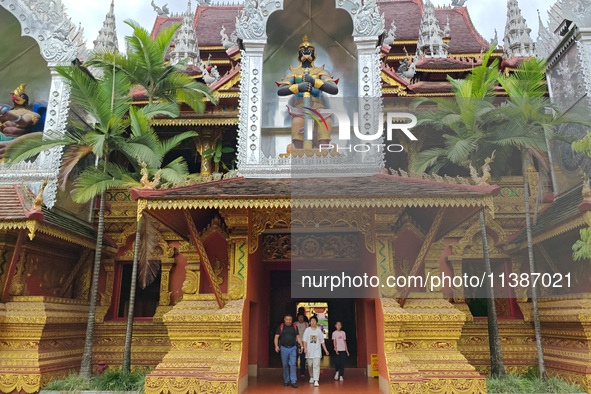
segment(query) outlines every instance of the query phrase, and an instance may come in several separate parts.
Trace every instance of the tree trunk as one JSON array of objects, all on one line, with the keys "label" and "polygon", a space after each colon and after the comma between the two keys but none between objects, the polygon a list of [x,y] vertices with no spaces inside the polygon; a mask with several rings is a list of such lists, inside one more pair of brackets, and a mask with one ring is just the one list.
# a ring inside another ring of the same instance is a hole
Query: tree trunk
[{"label": "tree trunk", "polygon": [[130,372],[131,362],[131,349],[133,329],[133,323],[135,300],[135,296],[137,285],[137,272],[139,255],[141,224],[141,218],[136,225],[136,231],[134,255],[131,278],[130,293],[127,316],[127,326],[125,339],[122,369],[125,372]]},{"label": "tree trunk", "polygon": [[[494,289],[490,286],[485,285],[488,293],[487,302],[488,329],[489,339],[489,344],[491,363],[491,376],[496,377],[506,377],[506,372],[504,366],[502,354],[498,323],[495,304]],[[483,246],[484,260],[486,273],[488,278],[492,277],[492,271],[489,254],[486,232],[485,214],[484,209],[480,211],[480,218],[481,230],[483,241]]]},{"label": "tree trunk", "polygon": [[89,311],[86,334],[80,372],[80,377],[89,378],[92,372],[92,362],[93,340],[94,327],[99,280],[104,229],[105,197],[106,193],[102,192],[100,198],[100,204],[99,215],[93,272]]},{"label": "tree trunk", "polygon": [[[524,189],[524,199],[526,224],[527,244],[530,274],[535,272],[535,267],[530,216],[529,191],[529,185],[527,175],[527,163],[525,151],[522,151],[522,166]],[[532,281],[531,294],[533,307],[534,323],[538,361],[539,375],[540,379],[545,380],[547,379],[543,351],[541,327],[539,316],[537,290]]]}]

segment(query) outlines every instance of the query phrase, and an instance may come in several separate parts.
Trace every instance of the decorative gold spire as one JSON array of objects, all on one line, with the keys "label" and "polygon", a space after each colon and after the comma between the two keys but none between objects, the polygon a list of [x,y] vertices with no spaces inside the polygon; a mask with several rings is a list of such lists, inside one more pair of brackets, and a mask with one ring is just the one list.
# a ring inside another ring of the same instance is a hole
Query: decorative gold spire
[{"label": "decorative gold spire", "polygon": [[309,42],[307,34],[306,36],[305,34],[302,40],[302,43],[300,44],[299,49],[300,50],[306,47],[310,47],[313,49],[315,49],[315,47]]}]

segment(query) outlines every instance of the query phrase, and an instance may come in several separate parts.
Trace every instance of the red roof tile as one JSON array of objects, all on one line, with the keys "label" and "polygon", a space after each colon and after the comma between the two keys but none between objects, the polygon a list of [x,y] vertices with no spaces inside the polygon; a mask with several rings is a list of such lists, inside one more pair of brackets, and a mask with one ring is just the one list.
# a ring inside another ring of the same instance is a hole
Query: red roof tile
[{"label": "red roof tile", "polygon": [[25,201],[23,197],[19,192],[18,188],[23,187],[18,185],[12,185],[8,186],[0,186],[0,220],[27,220],[29,212],[25,207]]},{"label": "red roof tile", "polygon": [[417,93],[440,92],[447,92],[451,91],[451,83],[447,82],[438,82],[422,81],[409,86],[408,88],[413,91]]},{"label": "red roof tile", "polygon": [[[436,15],[442,29],[447,23],[447,18],[449,17],[451,32],[451,40],[449,44],[449,52],[454,54],[471,53],[478,53],[489,48],[489,45],[475,29],[471,21],[466,8],[456,8],[454,9],[436,9]],[[236,17],[242,7],[236,6],[198,6],[195,18],[195,26],[199,46],[221,46],[220,30],[223,25],[226,29],[225,33],[229,36],[234,32]],[[419,32],[423,6],[421,0],[397,0],[393,1],[382,1],[378,3],[381,12],[385,14],[386,30],[390,27],[393,19],[397,28],[396,35],[396,41],[417,41]],[[182,17],[157,17],[152,33],[153,37],[163,28],[182,21]]]},{"label": "red roof tile", "polygon": [[478,66],[482,64],[481,62],[476,63],[449,58],[422,58],[417,64],[417,70],[421,72],[421,69],[438,69],[442,70],[455,69],[463,69],[470,68]]},{"label": "red roof tile", "polygon": [[242,7],[213,6],[203,7],[199,6],[195,16],[195,29],[197,33],[197,38],[199,46],[222,46],[220,32],[223,26],[225,26],[225,33],[229,38],[235,30],[236,17],[239,11]]},{"label": "red roof tile", "polygon": [[199,184],[181,188],[160,190],[138,189],[132,189],[131,194],[134,199],[141,198],[155,199],[218,198],[264,198],[268,197],[315,198],[353,198],[429,196],[481,196],[491,194],[498,194],[498,186],[481,187],[469,185],[452,184],[427,180],[379,174],[374,176],[358,177],[270,179],[238,178]]}]

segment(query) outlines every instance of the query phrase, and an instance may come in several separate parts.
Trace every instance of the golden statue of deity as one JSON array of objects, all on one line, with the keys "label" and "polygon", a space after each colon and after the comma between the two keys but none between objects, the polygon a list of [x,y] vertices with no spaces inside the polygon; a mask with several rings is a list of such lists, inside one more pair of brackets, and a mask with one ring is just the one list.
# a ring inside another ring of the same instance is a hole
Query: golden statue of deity
[{"label": "golden statue of deity", "polygon": [[338,80],[334,80],[324,67],[318,67],[313,64],[316,59],[315,47],[309,42],[308,37],[304,35],[303,40],[298,49],[298,57],[299,65],[295,68],[290,65],[290,72],[278,83],[278,96],[294,96],[287,108],[292,118],[291,134],[292,138],[292,149],[309,149],[313,147],[312,142],[306,134],[307,118],[314,118],[316,122],[316,132],[318,145],[327,145],[331,142],[332,113],[326,109],[322,101],[322,93],[336,95],[338,91]]}]

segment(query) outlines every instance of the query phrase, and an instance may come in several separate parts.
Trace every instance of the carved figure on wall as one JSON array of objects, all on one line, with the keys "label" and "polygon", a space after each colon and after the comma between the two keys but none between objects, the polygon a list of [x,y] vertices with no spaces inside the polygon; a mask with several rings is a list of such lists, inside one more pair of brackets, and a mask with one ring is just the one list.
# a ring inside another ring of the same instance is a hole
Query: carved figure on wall
[{"label": "carved figure on wall", "polygon": [[471,176],[473,180],[477,186],[489,186],[492,177],[490,172],[491,168],[490,166],[494,160],[495,154],[495,150],[490,157],[485,159],[485,163],[481,168],[483,173],[482,177],[478,177],[478,172],[471,164],[469,165]]},{"label": "carved figure on wall", "polygon": [[158,15],[159,16],[164,17],[168,17],[169,15],[169,10],[167,6],[169,4],[165,4],[162,8],[157,6],[154,1],[155,0],[152,0],[151,4],[155,12],[156,11]]},{"label": "carved figure on wall", "polygon": [[218,70],[217,71],[217,66],[213,65],[211,61],[211,54],[210,54],[207,61],[200,59],[199,62],[199,66],[198,66],[202,73],[203,80],[208,86],[218,81],[221,77]]},{"label": "carved figure on wall", "polygon": [[390,28],[387,32],[383,42],[385,45],[392,46],[396,38],[396,31],[397,29],[393,20]]},{"label": "carved figure on wall", "polygon": [[331,112],[327,111],[322,101],[323,93],[334,95],[338,93],[338,80],[334,80],[332,76],[322,67],[315,66],[316,55],[315,48],[309,41],[307,36],[303,36],[303,40],[298,49],[298,57],[299,65],[295,68],[290,65],[290,72],[278,83],[278,96],[293,96],[288,106],[288,111],[292,118],[291,132],[292,136],[292,149],[312,149],[312,141],[306,141],[306,118],[312,113],[322,120],[316,127],[318,144],[329,144],[332,125]]},{"label": "carved figure on wall", "polygon": [[29,98],[26,92],[26,84],[21,84],[11,95],[11,99],[13,103],[12,109],[7,105],[0,105],[0,141],[10,141],[27,133],[33,131],[42,131],[35,127],[44,115],[47,106],[41,103],[36,103],[33,109],[29,105]]},{"label": "carved figure on wall", "polygon": [[225,26],[222,25],[222,28],[220,32],[220,35],[222,39],[222,43],[223,47],[227,50],[232,48],[236,46],[237,44],[237,35],[236,31],[232,32],[229,38],[225,32],[226,30]]}]

